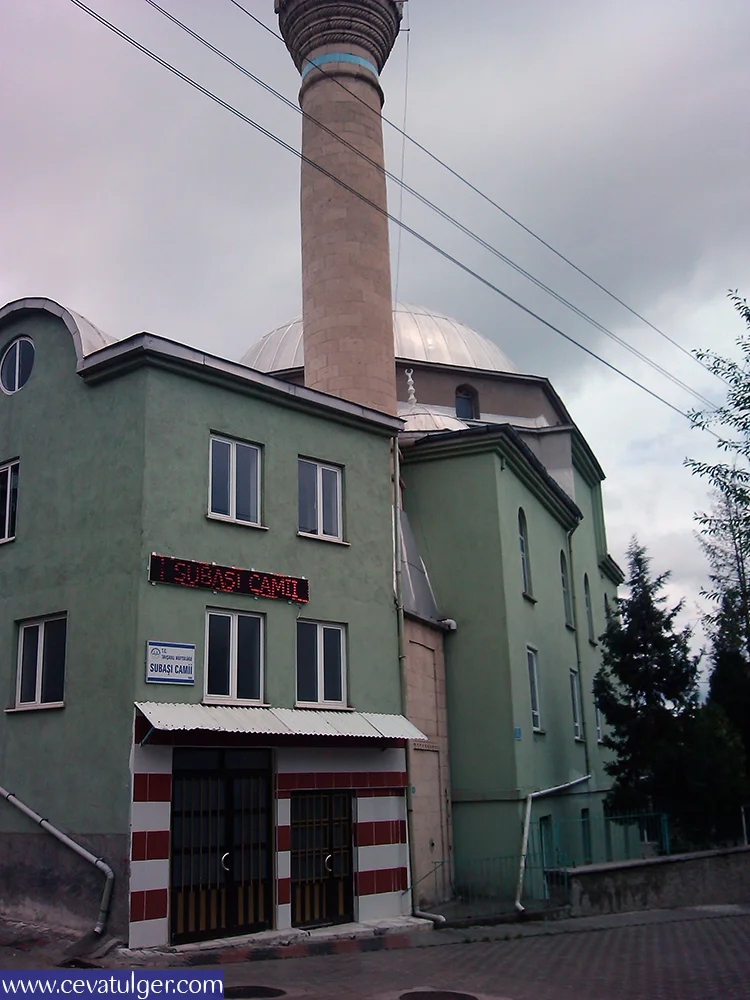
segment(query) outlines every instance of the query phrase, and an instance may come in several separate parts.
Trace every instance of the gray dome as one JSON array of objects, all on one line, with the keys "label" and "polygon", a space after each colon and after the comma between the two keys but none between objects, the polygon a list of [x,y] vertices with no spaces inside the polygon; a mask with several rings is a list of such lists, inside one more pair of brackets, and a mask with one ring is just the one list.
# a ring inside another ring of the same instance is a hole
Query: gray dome
[{"label": "gray dome", "polygon": [[[424,308],[397,303],[394,312],[395,355],[399,359],[415,362],[423,361],[453,366],[495,371],[518,372],[517,368],[496,344],[457,320]],[[241,359],[243,364],[260,371],[271,372],[303,367],[302,318],[298,318],[274,330],[252,346]]]}]

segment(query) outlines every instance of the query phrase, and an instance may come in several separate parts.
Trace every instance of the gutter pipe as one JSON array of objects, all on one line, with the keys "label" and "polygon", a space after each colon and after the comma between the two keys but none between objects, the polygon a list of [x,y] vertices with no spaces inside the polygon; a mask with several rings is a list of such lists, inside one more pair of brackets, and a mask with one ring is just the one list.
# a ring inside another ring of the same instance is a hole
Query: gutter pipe
[{"label": "gutter pipe", "polygon": [[552,795],[578,785],[589,780],[592,776],[588,774],[572,781],[542,790],[530,793],[526,798],[526,807],[517,887],[514,905],[517,912],[522,913],[526,910],[521,903],[527,856],[532,807],[533,801],[538,798]]},{"label": "gutter pipe", "polygon": [[[402,710],[403,714],[408,718],[408,685],[407,681],[404,612],[403,599],[401,509],[400,478],[400,452],[398,438],[393,437],[393,512],[394,540],[394,559],[397,621],[398,655]],[[431,920],[436,927],[446,923],[446,919],[443,915],[429,913],[418,908],[413,875],[415,870],[413,826],[413,801],[411,780],[408,774],[406,791],[408,848],[412,914],[416,917]]]},{"label": "gutter pipe", "polygon": [[101,901],[99,913],[93,934],[101,935],[106,925],[110,904],[114,880],[114,873],[111,867],[102,860],[94,855],[56,828],[41,816],[23,803],[12,793],[0,786],[0,796],[14,806],[59,841],[105,874],[106,879]]}]

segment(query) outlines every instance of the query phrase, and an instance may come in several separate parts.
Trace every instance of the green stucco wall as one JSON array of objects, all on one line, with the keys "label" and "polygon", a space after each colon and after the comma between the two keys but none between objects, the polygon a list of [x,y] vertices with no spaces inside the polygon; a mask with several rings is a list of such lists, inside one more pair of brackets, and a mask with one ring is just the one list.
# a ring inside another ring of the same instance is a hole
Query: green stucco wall
[{"label": "green stucco wall", "polygon": [[[44,313],[30,313],[0,329],[0,351],[19,334],[31,335],[37,351],[28,385],[12,396],[0,395],[0,461],[20,458],[17,539],[0,547],[0,685],[7,707],[15,703],[18,620],[64,611],[68,612],[65,708],[0,713],[0,783],[49,819],[69,830],[92,834],[126,833],[129,821],[129,748],[132,741],[132,713],[125,708],[132,699],[132,652],[135,635],[138,574],[142,471],[144,450],[144,372],[136,372],[105,387],[90,389],[76,373],[76,356],[71,338],[61,321]],[[5,803],[0,803],[0,830],[29,831],[29,822]]]},{"label": "green stucco wall", "polygon": [[[149,370],[146,396],[147,428],[144,513],[139,584],[139,624],[134,665],[137,700],[201,701],[204,689],[205,608],[219,607],[265,615],[267,701],[274,706],[294,707],[296,617],[347,624],[349,703],[360,711],[400,713],[400,689],[393,590],[389,438],[182,377],[165,371]],[[146,565],[152,552],[309,578],[311,601],[302,610],[285,602],[146,583]],[[265,530],[208,519],[209,439],[212,432],[258,444],[262,449],[262,519]],[[297,536],[297,462],[300,455],[343,466],[345,545]],[[196,684],[192,689],[145,683],[145,649],[148,639],[196,643]]]},{"label": "green stucco wall", "polygon": [[[407,453],[404,466],[405,504],[443,616],[454,618],[459,628],[445,636],[454,828],[456,857],[472,858],[517,854],[520,842],[523,798],[530,792],[558,785],[592,773],[595,778],[584,787],[591,793],[606,787],[596,735],[591,683],[598,662],[598,649],[589,644],[583,595],[583,572],[589,572],[596,625],[603,624],[603,603],[592,512],[591,489],[579,475],[576,479],[576,501],[583,499],[584,518],[573,534],[573,573],[578,629],[566,626],[560,571],[560,551],[568,552],[567,528],[553,514],[536,489],[532,490],[497,450],[488,449],[461,456],[458,447],[442,457],[437,451],[429,457]],[[557,818],[580,818],[580,808],[601,809],[601,796],[571,795],[548,799],[534,808]],[[534,601],[523,596],[518,526],[519,507],[526,512]],[[526,646],[537,649],[542,732],[533,732]],[[569,670],[580,669],[586,741],[575,739]]]},{"label": "green stucco wall", "polygon": [[[126,834],[129,828],[130,768],[134,700],[199,702],[203,697],[205,616],[207,606],[256,611],[266,616],[266,697],[270,705],[294,706],[296,616],[346,623],[348,634],[348,693],[351,706],[362,711],[400,713],[396,620],[393,596],[390,437],[309,409],[293,408],[212,382],[149,366],[88,383],[77,373],[73,340],[60,319],[35,311],[5,324],[0,332],[0,349],[21,333],[32,337],[37,351],[29,384],[13,396],[0,395],[0,462],[20,457],[17,537],[0,548],[0,683],[9,707],[15,700],[18,621],[61,611],[68,612],[65,708],[0,713],[0,783],[65,830],[85,834]],[[301,611],[288,603],[147,583],[148,555],[154,552],[308,577],[312,601]],[[257,443],[263,448],[263,531],[208,519],[209,436],[212,431]],[[301,454],[343,466],[346,546],[297,537],[297,457]],[[146,642],[150,639],[196,643],[196,685],[189,688],[145,683]],[[28,831],[28,820],[0,802],[0,831]]]}]

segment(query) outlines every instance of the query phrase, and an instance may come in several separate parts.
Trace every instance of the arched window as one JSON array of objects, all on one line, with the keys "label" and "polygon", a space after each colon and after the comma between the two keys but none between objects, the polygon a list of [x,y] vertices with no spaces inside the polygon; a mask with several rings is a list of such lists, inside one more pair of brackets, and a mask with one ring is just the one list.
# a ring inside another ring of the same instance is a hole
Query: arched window
[{"label": "arched window", "polygon": [[518,515],[519,545],[520,549],[522,573],[523,593],[529,596],[532,596],[532,586],[530,564],[530,559],[527,524],[525,514],[522,508],[519,508]]},{"label": "arched window", "polygon": [[455,400],[456,417],[463,419],[479,419],[480,414],[478,396],[477,391],[472,387],[468,385],[461,385],[456,389]]},{"label": "arched window", "polygon": [[564,606],[565,623],[571,627],[573,624],[572,605],[567,560],[564,551],[560,551],[560,564],[561,582]]},{"label": "arched window", "polygon": [[584,592],[588,629],[588,637],[590,642],[595,643],[596,640],[594,628],[593,613],[588,575],[584,575]]}]

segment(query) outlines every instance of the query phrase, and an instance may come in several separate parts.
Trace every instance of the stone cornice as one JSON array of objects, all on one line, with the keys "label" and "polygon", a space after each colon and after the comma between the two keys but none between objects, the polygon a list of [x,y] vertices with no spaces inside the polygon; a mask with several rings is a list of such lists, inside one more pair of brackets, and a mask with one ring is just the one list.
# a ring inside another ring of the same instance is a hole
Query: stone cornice
[{"label": "stone cornice", "polygon": [[347,47],[356,46],[370,52],[380,72],[383,68],[399,33],[401,17],[401,5],[393,0],[275,0],[280,29],[297,69],[301,72],[312,53],[325,46]]}]

